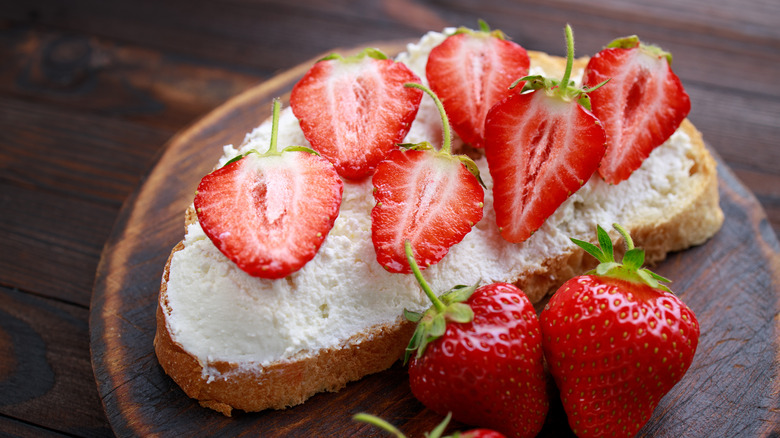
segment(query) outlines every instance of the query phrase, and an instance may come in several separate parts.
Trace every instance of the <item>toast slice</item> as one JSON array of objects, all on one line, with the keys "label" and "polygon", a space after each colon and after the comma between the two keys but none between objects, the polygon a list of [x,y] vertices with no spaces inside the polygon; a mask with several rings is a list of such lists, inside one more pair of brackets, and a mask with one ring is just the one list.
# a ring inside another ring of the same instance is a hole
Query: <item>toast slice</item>
[{"label": "toast slice", "polygon": [[[282,280],[255,279],[240,271],[211,244],[200,228],[192,207],[186,212],[186,238],[173,249],[164,270],[160,288],[155,349],[161,366],[185,392],[201,404],[229,416],[234,408],[246,411],[284,408],[302,403],[317,392],[339,390],[349,382],[390,367],[402,354],[415,326],[402,318],[403,308],[420,311],[429,306],[412,275],[386,273],[376,262],[370,237],[371,182],[346,182],[340,216],[317,256],[301,270]],[[492,209],[492,185],[484,158],[477,158],[486,185],[484,218],[442,261],[423,272],[434,290],[442,292],[455,285],[504,281],[516,284],[536,303],[566,280],[594,266],[568,238],[590,239],[597,223],[608,229],[617,221],[629,231],[637,246],[645,249],[647,263],[661,261],[668,253],[703,243],[719,229],[724,217],[719,207],[716,165],[694,126],[687,119],[667,143],[658,148],[630,179],[612,187],[595,176],[559,208],[540,230],[523,244],[511,244],[499,238]],[[425,98],[407,139],[410,143],[440,138],[438,112]],[[427,52],[445,37],[433,31],[398,57],[423,78]],[[531,51],[531,73],[560,77],[566,60]],[[227,146],[221,164],[244,149],[267,147],[268,122],[249,134],[239,150]],[[280,121],[280,144],[306,144],[288,107]],[[573,73],[581,72],[588,60],[578,59]]]}]

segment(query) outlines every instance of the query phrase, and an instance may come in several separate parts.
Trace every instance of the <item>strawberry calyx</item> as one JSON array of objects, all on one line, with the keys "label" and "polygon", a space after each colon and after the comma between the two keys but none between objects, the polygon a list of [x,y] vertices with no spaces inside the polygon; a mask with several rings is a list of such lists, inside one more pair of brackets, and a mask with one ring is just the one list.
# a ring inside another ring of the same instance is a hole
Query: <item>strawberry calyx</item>
[{"label": "strawberry calyx", "polygon": [[440,296],[436,296],[425,280],[414,258],[410,240],[405,240],[405,253],[413,273],[421,288],[431,301],[432,305],[427,311],[420,313],[404,309],[404,315],[407,320],[419,323],[405,351],[404,364],[406,364],[411,356],[415,351],[417,359],[422,356],[428,344],[445,334],[447,321],[462,323],[467,323],[473,320],[474,313],[470,306],[464,303],[474,292],[478,288],[476,284],[472,286],[458,285],[454,287]]},{"label": "strawberry calyx", "polygon": [[621,262],[615,260],[612,242],[608,234],[601,226],[597,225],[598,246],[588,242],[572,238],[570,240],[595,258],[600,262],[596,268],[586,273],[588,275],[595,275],[623,280],[647,285],[655,289],[671,292],[669,288],[660,282],[668,283],[672,281],[643,267],[645,255],[644,250],[634,247],[634,243],[627,231],[620,225],[616,223],[612,225],[624,239],[626,250]]},{"label": "strawberry calyx", "polygon": [[261,153],[255,149],[252,149],[242,154],[240,154],[227,161],[223,167],[227,166],[253,153],[260,155],[261,157],[278,156],[287,151],[298,151],[320,156],[321,155],[311,148],[304,146],[289,146],[279,151],[277,147],[278,129],[278,124],[281,104],[278,99],[274,99],[272,106],[272,128],[269,148],[266,152]]},{"label": "strawberry calyx", "polygon": [[[479,169],[473,159],[466,155],[453,155],[451,151],[452,137],[451,126],[447,115],[444,109],[442,102],[434,92],[424,85],[417,83],[407,83],[403,85],[407,88],[416,88],[428,94],[434,101],[442,121],[442,137],[443,135],[442,145],[437,154],[442,157],[449,158],[454,158],[460,161],[472,175],[476,177],[482,187],[486,187],[480,175]],[[398,145],[401,147],[413,150],[436,150],[430,142],[425,141],[420,143],[412,144],[407,143]]]},{"label": "strawberry calyx", "polygon": [[345,57],[338,53],[333,53],[326,56],[318,60],[317,62],[323,61],[336,60],[346,62],[357,62],[367,57],[379,60],[383,60],[388,59],[388,56],[379,49],[371,47],[367,47],[359,53],[355,55]]},{"label": "strawberry calyx", "polygon": [[506,40],[507,38],[506,34],[502,31],[497,29],[492,31],[490,27],[483,19],[478,19],[479,30],[475,30],[462,26],[455,31],[453,35],[463,34],[467,34],[475,36],[494,37],[502,40]]},{"label": "strawberry calyx", "polygon": [[[361,412],[352,417],[353,420],[371,425],[379,428],[391,434],[397,438],[408,438],[399,429],[382,418],[366,413]],[[458,438],[462,436],[461,432],[456,432],[452,435],[444,436],[443,435],[452,417],[452,413],[450,411],[446,416],[432,431],[425,433],[425,438]]]},{"label": "strawberry calyx", "polygon": [[605,48],[614,48],[629,49],[638,48],[649,55],[656,57],[665,57],[670,66],[672,63],[672,54],[655,45],[646,44],[642,43],[637,35],[629,36],[618,38],[610,42]]},{"label": "strawberry calyx", "polygon": [[406,436],[396,427],[387,421],[381,418],[367,413],[363,412],[356,414],[352,417],[353,421],[365,423],[379,428],[391,434],[397,438],[406,438]]},{"label": "strawberry calyx", "polygon": [[516,80],[509,88],[515,88],[520,82],[526,82],[520,92],[523,93],[530,91],[542,90],[552,97],[557,97],[566,102],[576,101],[590,112],[591,108],[590,100],[587,94],[601,87],[609,81],[608,79],[593,87],[576,87],[573,81],[570,79],[573,66],[574,56],[574,50],[573,33],[570,25],[567,24],[565,28],[565,34],[567,49],[566,65],[563,77],[559,80],[548,78],[541,75],[530,75]]}]

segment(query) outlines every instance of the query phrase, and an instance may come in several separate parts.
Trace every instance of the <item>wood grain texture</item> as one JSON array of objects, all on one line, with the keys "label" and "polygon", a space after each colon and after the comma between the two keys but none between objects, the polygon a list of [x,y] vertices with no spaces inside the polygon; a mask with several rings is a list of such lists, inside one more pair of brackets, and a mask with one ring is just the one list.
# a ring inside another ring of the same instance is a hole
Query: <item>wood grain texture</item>
[{"label": "wood grain texture", "polygon": [[31,27],[19,26],[6,29],[7,37],[0,46],[0,53],[7,64],[0,71],[0,93],[40,104],[131,121],[136,124],[158,129],[165,136],[161,139],[148,142],[146,148],[159,148],[175,131],[258,82],[261,76],[232,71],[202,60],[188,59],[139,46],[126,44],[81,33],[54,31]]},{"label": "wood grain texture", "polygon": [[[284,95],[310,64],[304,63],[230,101],[172,140],[157,166],[141,188],[123,210],[102,259],[93,296],[91,320],[93,363],[109,420],[118,436],[156,433],[249,433],[267,436],[325,435],[340,436],[368,433],[365,427],[351,423],[350,416],[362,410],[383,416],[414,436],[432,428],[440,419],[416,402],[409,391],[406,371],[398,364],[386,372],[369,376],[336,393],[320,394],[294,409],[247,414],[228,419],[189,400],[156,363],[152,350],[156,301],[162,267],[172,246],[182,237],[182,215],[202,174],[210,169],[221,151],[220,144],[235,142],[268,115],[271,98]],[[775,432],[780,419],[777,402],[780,391],[776,364],[778,335],[775,318],[780,308],[780,247],[757,201],[720,161],[719,165],[721,202],[727,218],[723,229],[705,245],[674,255],[659,266],[658,272],[676,280],[675,288],[698,315],[702,328],[699,350],[688,374],[664,399],[642,434],[654,436],[704,436],[759,435]],[[550,414],[542,436],[570,436],[561,407],[557,405]]]},{"label": "wood grain texture", "polygon": [[40,427],[21,421],[6,417],[0,416],[0,429],[9,436],[17,438],[43,438],[54,437],[59,438],[68,437],[69,435],[52,430]]},{"label": "wood grain texture", "polygon": [[[0,351],[9,354],[13,361],[4,361],[0,376],[0,414],[17,421],[10,423],[21,435],[31,436],[45,433],[46,429],[89,436],[104,436],[109,430],[100,413],[100,400],[91,387],[82,383],[91,379],[89,367],[90,359],[88,340],[87,310],[72,305],[53,302],[17,291],[0,288],[0,300],[3,304],[0,314]],[[25,427],[24,423],[45,428]],[[60,406],[51,410],[50,406]],[[81,403],[73,404],[78,399]]]},{"label": "wood grain texture", "polygon": [[[87,307],[89,303],[94,273],[102,248],[124,199],[140,181],[142,172],[152,164],[157,149],[150,146],[169,137],[169,133],[143,128],[105,117],[91,117],[50,109],[33,103],[0,97],[0,209],[14,214],[0,214],[0,229],[6,250],[0,252],[0,272],[6,273],[3,279],[21,289]],[[147,150],[142,149],[139,145],[150,144]],[[41,266],[46,266],[48,272],[41,273]]]}]

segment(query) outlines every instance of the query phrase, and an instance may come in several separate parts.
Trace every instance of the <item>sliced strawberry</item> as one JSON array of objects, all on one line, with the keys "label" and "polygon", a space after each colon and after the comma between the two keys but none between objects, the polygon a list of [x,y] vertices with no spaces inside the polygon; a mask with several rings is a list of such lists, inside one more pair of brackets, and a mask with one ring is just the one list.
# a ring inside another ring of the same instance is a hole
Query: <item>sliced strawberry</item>
[{"label": "sliced strawberry", "polygon": [[408,150],[393,149],[379,165],[373,177],[374,193],[376,204],[372,211],[372,239],[378,262],[390,272],[411,273],[404,249],[404,240],[411,240],[415,258],[425,268],[440,261],[447,253],[451,246],[461,241],[474,225],[482,218],[484,195],[476,166],[468,157],[450,155],[450,130],[446,115],[440,101],[430,90],[418,84],[407,84],[424,90],[434,98],[443,121],[444,140],[441,151],[435,151],[429,143],[414,145]]},{"label": "sliced strawberry", "polygon": [[376,50],[368,49],[358,55],[347,58],[335,55],[317,62],[293,88],[290,99],[290,104],[305,136],[313,148],[334,164],[339,175],[352,179],[359,179],[370,175],[387,153],[403,140],[416,116],[422,96],[420,90],[405,88],[403,83],[421,81],[405,64],[392,61]]},{"label": "sliced strawberry", "polygon": [[[282,278],[298,270],[314,257],[333,225],[338,214],[343,188],[343,184],[331,163],[314,153],[296,148],[289,148],[281,152],[276,151],[274,134],[269,152],[262,155],[254,151],[205,176],[199,184],[194,204],[201,227],[219,250],[248,274],[264,278]],[[278,117],[278,102],[274,104],[274,132]]]},{"label": "sliced strawberry", "polygon": [[516,43],[506,40],[501,31],[490,31],[482,21],[483,31],[478,31],[462,28],[431,51],[426,66],[426,76],[430,87],[440,98],[456,133],[467,143],[480,148],[484,146],[484,123],[488,110],[497,102],[511,93],[509,87],[515,79],[527,75],[530,63],[526,50]]},{"label": "sliced strawberry", "polygon": [[690,111],[690,101],[679,79],[670,68],[671,56],[656,47],[644,45],[635,36],[616,40],[592,58],[585,69],[583,83],[586,87],[595,85],[609,79],[609,85],[589,93],[593,112],[605,125],[608,147],[598,172],[606,182],[616,184],[628,178],[634,170],[638,169],[651,152],[670,137]]},{"label": "sliced strawberry", "polygon": [[558,84],[568,84],[573,54],[570,49],[566,75],[560,83],[539,77],[529,77],[525,88],[535,91],[514,94],[495,105],[488,114],[486,121],[486,141],[485,152],[493,182],[494,204],[496,219],[501,235],[510,242],[521,242],[529,238],[560,205],[586,182],[596,170],[605,150],[605,133],[599,121],[583,104],[588,105],[582,90]]},{"label": "sliced strawberry", "polygon": [[482,216],[484,193],[476,177],[456,158],[430,150],[395,150],[379,165],[373,178],[375,190],[374,196],[377,203],[372,212],[372,239],[376,250],[378,262],[389,271],[407,273],[411,272],[404,254],[404,239],[410,240],[414,249],[415,257],[424,268],[441,261],[451,246],[461,241]]}]

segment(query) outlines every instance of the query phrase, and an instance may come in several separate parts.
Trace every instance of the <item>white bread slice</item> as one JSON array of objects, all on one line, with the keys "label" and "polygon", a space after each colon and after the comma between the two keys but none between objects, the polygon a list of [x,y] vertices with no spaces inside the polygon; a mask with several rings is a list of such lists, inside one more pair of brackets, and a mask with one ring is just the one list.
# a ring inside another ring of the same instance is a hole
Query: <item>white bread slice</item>
[{"label": "white bread slice", "polygon": [[[302,269],[285,279],[272,281],[249,277],[224,257],[204,235],[191,208],[186,212],[186,238],[173,249],[165,269],[160,288],[155,349],[161,366],[189,396],[228,416],[233,409],[252,411],[293,406],[322,391],[337,391],[352,380],[388,368],[401,356],[414,326],[401,318],[403,308],[420,311],[427,307],[427,300],[411,276],[387,273],[376,263],[370,237],[371,181],[346,184],[339,218],[317,256]],[[593,240],[596,223],[608,229],[614,221],[626,226],[637,245],[646,249],[648,263],[662,260],[668,253],[702,243],[719,229],[724,218],[718,204],[716,164],[704,146],[700,133],[686,120],[675,135],[657,150],[629,180],[611,187],[596,176],[564,203],[536,234],[523,244],[509,244],[498,236],[492,205],[491,181],[484,158],[477,160],[486,184],[485,217],[440,263],[423,271],[435,291],[442,292],[455,285],[506,281],[516,283],[536,303],[564,281],[594,265],[568,237]],[[406,141],[438,140],[440,133],[438,114],[430,100],[425,98]],[[423,78],[427,52],[445,37],[433,31],[398,57]],[[564,60],[531,51],[532,73],[561,77]],[[306,143],[289,108],[281,115],[279,145]],[[269,127],[267,122],[248,135],[240,150],[267,148]],[[240,151],[227,146],[220,165]],[[574,72],[578,77],[587,60],[579,59]]]}]

